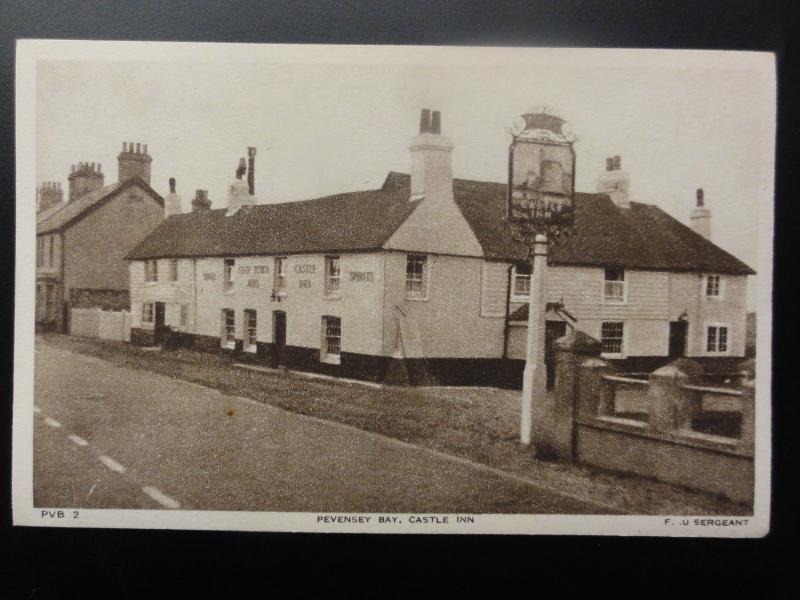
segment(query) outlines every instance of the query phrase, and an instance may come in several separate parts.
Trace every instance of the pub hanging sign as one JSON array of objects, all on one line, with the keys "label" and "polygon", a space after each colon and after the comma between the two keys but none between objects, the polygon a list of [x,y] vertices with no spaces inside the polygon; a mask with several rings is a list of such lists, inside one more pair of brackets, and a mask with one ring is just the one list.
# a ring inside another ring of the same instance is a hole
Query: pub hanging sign
[{"label": "pub hanging sign", "polygon": [[507,220],[513,224],[533,227],[536,231],[563,230],[572,226],[574,218],[574,199],[575,155],[573,147],[574,137],[570,124],[561,118],[545,112],[523,114],[515,119],[512,131],[513,139],[509,149],[509,178],[507,208]]}]

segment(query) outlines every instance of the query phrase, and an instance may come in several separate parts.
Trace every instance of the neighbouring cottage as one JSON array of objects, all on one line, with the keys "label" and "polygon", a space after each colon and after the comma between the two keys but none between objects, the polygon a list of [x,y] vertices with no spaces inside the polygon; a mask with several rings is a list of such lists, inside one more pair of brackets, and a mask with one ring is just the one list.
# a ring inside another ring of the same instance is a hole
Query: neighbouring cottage
[{"label": "neighbouring cottage", "polygon": [[40,187],[38,195],[36,242],[36,327],[68,331],[69,307],[97,307],[110,310],[129,309],[128,269],[124,256],[164,219],[164,199],[150,187],[151,158],[145,145],[124,143],[118,158],[119,175],[118,182],[105,186],[101,164],[85,163],[74,164],[68,177],[69,185],[68,199],[64,201],[61,186],[56,182],[46,182]]},{"label": "neighbouring cottage", "polygon": [[[451,178],[451,141],[441,134],[440,114],[423,111],[420,133],[411,142],[411,174],[389,173],[380,189],[340,194],[306,201],[256,206],[250,168],[249,187],[243,182],[243,161],[229,191],[228,208],[209,210],[205,193],[199,189],[193,212],[169,217],[129,253],[133,343],[159,343],[168,329],[182,331],[181,339],[197,348],[235,353],[243,359],[345,377],[397,383],[520,386],[525,351],[526,305],[530,282],[526,249],[516,242],[504,221],[509,185]],[[548,345],[571,325],[602,341],[607,358],[651,365],[681,355],[719,360],[744,355],[746,278],[754,271],[709,241],[710,214],[699,191],[692,220],[700,234],[654,206],[630,201],[619,157],[610,158],[596,194],[575,193],[575,229],[565,244],[551,249],[548,282]],[[530,182],[571,178],[575,164],[551,164],[574,159],[574,153],[543,152],[542,176]]]}]

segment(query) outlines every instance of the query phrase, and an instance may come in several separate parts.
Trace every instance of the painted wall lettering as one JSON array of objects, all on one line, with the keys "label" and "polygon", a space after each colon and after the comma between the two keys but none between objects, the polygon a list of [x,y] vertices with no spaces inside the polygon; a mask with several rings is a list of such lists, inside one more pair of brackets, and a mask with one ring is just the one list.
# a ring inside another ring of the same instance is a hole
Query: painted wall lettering
[{"label": "painted wall lettering", "polygon": [[307,288],[311,288],[311,280],[306,279],[304,280],[299,280],[299,287],[300,289]]},{"label": "painted wall lettering", "polygon": [[238,272],[241,274],[250,274],[251,272],[251,267],[249,266],[240,266]]},{"label": "painted wall lettering", "polygon": [[316,272],[316,264],[305,264],[301,265],[295,265],[294,269],[295,273],[301,274],[302,273],[308,274],[312,274]]},{"label": "painted wall lettering", "polygon": [[257,279],[249,279],[247,283],[247,287],[250,288],[259,288],[259,280]]},{"label": "painted wall lettering", "polygon": [[264,265],[259,265],[261,266],[254,266],[253,269],[254,274],[268,274],[269,270],[268,266]]},{"label": "painted wall lettering", "polygon": [[204,280],[209,281],[214,281],[216,278],[216,274],[214,273],[204,273],[203,278],[204,276]]},{"label": "painted wall lettering", "polygon": [[350,271],[350,281],[359,282],[373,282],[373,272],[355,271]]}]

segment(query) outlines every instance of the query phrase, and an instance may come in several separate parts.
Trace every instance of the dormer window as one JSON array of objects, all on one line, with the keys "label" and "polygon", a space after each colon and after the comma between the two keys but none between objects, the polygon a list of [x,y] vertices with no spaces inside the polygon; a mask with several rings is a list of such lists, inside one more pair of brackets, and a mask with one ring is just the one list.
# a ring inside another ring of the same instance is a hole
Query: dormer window
[{"label": "dormer window", "polygon": [[603,299],[605,303],[625,303],[626,299],[626,286],[624,269],[620,267],[606,267],[604,270],[604,280]]},{"label": "dormer window", "polygon": [[705,297],[712,298],[718,299],[722,297],[722,290],[723,286],[721,276],[713,274],[711,275],[706,275],[705,288]]},{"label": "dormer window", "polygon": [[529,301],[531,280],[531,268],[530,263],[525,263],[515,264],[512,270],[512,300],[517,301],[522,301],[526,302]]}]

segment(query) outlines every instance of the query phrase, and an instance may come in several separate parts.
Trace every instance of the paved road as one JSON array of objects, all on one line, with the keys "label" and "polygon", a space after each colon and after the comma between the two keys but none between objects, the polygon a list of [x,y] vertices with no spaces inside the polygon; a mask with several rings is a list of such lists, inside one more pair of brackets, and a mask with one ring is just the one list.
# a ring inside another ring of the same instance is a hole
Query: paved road
[{"label": "paved road", "polygon": [[36,351],[34,437],[34,502],[37,507],[114,508],[164,508],[262,511],[365,512],[596,513],[601,509],[480,466],[341,425],[287,412],[186,382],[142,371],[118,367],[99,359],[37,343]]}]

